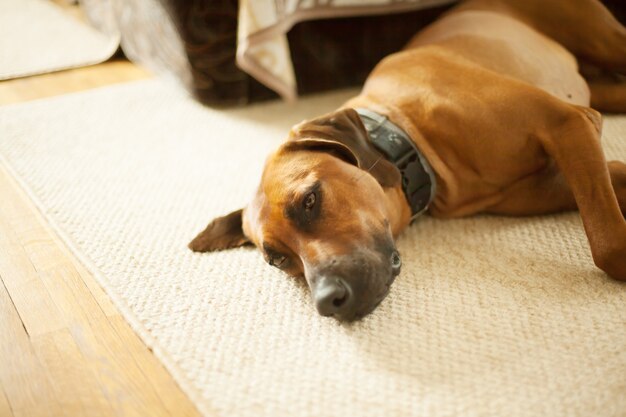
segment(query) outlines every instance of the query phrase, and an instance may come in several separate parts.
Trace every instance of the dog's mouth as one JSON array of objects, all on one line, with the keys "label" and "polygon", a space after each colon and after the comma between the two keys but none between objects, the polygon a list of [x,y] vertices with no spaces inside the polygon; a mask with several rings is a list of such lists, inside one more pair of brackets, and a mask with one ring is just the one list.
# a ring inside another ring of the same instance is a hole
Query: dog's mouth
[{"label": "dog's mouth", "polygon": [[387,281],[385,285],[384,291],[372,302],[370,306],[356,313],[354,320],[359,320],[374,311],[382,302],[388,295],[390,291],[391,287],[400,272],[401,262],[399,255],[396,251],[396,255],[394,255],[392,261],[392,268],[393,272],[391,276]]},{"label": "dog's mouth", "polygon": [[373,312],[382,302],[387,296],[389,293],[390,286],[388,286],[383,294],[377,298],[374,302],[370,304],[370,306],[361,311],[358,311],[355,315],[353,319],[347,321],[358,320],[359,320]]}]

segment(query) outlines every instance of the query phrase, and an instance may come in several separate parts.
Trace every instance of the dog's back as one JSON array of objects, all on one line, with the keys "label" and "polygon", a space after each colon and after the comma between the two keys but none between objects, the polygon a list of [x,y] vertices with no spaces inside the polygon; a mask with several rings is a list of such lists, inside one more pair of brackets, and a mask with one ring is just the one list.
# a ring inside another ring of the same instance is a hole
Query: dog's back
[{"label": "dog's back", "polygon": [[417,34],[409,43],[406,49],[412,49],[430,45],[436,45],[453,53],[456,59],[466,59],[479,66],[519,80],[542,89],[564,101],[579,105],[588,106],[590,97],[586,82],[579,73],[576,59],[567,49],[525,23],[502,12],[462,9],[444,17]]}]

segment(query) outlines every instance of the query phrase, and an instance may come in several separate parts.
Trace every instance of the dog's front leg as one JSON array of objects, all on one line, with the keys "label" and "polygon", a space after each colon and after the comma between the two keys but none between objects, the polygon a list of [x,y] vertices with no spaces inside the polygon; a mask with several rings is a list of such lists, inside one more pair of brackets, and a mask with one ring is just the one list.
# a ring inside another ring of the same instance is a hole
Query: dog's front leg
[{"label": "dog's front leg", "polygon": [[545,150],[554,160],[568,182],[580,212],[585,230],[589,241],[594,261],[599,268],[615,279],[626,280],[626,221],[620,209],[600,142],[601,126],[601,115],[590,108],[569,105],[560,108],[559,115],[552,121],[557,125],[539,134],[539,138]]},{"label": "dog's front leg", "polygon": [[612,184],[615,191],[622,214],[626,217],[626,164],[620,161],[609,161],[608,165],[611,177]]}]

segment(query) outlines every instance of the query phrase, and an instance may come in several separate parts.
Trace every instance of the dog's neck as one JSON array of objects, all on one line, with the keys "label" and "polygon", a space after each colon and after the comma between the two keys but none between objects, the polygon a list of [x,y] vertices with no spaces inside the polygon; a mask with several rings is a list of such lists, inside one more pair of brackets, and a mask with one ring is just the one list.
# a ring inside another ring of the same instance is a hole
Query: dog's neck
[{"label": "dog's neck", "polygon": [[400,186],[385,188],[385,197],[384,204],[388,221],[394,238],[397,238],[403,230],[409,226],[412,220],[411,209],[408,203],[404,192]]},{"label": "dog's neck", "polygon": [[369,139],[377,150],[399,169],[402,179],[402,190],[411,210],[410,221],[414,220],[427,210],[435,195],[436,189],[436,181],[434,173],[428,162],[415,145],[403,131],[384,116],[370,110],[362,108],[355,108],[368,133]]}]

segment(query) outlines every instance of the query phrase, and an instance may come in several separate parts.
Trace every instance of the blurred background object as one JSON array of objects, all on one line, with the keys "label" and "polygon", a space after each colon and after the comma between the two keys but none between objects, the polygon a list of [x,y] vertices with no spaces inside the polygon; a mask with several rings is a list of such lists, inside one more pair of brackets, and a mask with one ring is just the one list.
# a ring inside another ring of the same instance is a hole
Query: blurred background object
[{"label": "blurred background object", "polygon": [[[316,2],[295,2],[291,5],[281,1],[241,2],[242,11],[238,0],[79,0],[94,25],[106,31],[117,30],[121,31],[122,48],[128,57],[158,73],[172,73],[203,103],[215,106],[243,105],[282,96],[291,100],[300,95],[360,84],[376,63],[385,56],[402,48],[411,36],[450,7],[453,0],[364,0],[356,7],[352,1]],[[238,33],[242,19],[257,23],[247,27],[247,31]],[[284,67],[283,73],[272,70]],[[239,68],[243,62],[247,72]]]},{"label": "blurred background object", "polygon": [[[158,74],[167,74],[175,78],[202,103],[215,107],[237,106],[280,97],[291,101],[299,96],[335,89],[360,85],[375,65],[385,56],[401,49],[414,34],[454,5],[456,0],[334,0],[325,1],[309,0],[293,2],[278,0],[77,0],[82,19],[71,19],[56,10],[56,19],[33,16],[35,8],[55,12],[51,0],[0,0],[0,10],[4,10],[0,22],[0,38],[5,40],[5,58],[0,57],[0,80],[3,72],[2,64],[21,56],[41,59],[46,56],[51,58],[32,69],[20,71],[4,71],[9,78],[92,64],[106,60],[119,45],[130,60]],[[626,22],[626,3],[622,0],[602,0],[620,21]],[[7,10],[12,13],[28,24],[16,23],[16,19],[8,17]],[[73,0],[52,0],[58,4],[73,4]],[[90,37],[95,40],[90,44],[86,42]],[[98,47],[101,51],[93,56]]]}]

